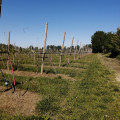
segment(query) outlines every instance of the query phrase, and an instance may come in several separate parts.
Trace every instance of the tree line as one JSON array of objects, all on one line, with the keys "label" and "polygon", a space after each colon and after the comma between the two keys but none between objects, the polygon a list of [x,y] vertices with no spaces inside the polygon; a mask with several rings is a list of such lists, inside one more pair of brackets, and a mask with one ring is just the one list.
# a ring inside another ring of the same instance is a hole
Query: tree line
[{"label": "tree line", "polygon": [[[30,47],[24,48],[12,45],[11,43],[9,47],[10,52],[17,51],[15,52],[20,52],[24,53],[25,52],[35,51],[38,52],[36,51],[42,52],[43,48],[34,47],[33,45],[28,46]],[[59,44],[58,46],[54,45],[48,45],[46,46],[46,50],[49,54],[49,52],[57,52],[58,53],[59,52],[60,54],[61,50],[61,46]],[[7,51],[8,49],[8,45],[0,43],[0,51]],[[79,45],[78,46],[74,46],[72,46],[72,51],[74,52],[76,49],[76,47],[77,47],[77,50],[79,50],[81,48],[82,49]],[[69,52],[70,48],[71,47],[68,47],[64,46],[64,51]],[[90,48],[91,48],[91,44],[88,44],[83,47],[85,47],[86,46]]]},{"label": "tree line", "polygon": [[110,53],[110,54],[111,57],[115,57],[119,55],[120,55],[120,28],[117,28],[117,31],[113,33],[114,32],[109,32],[105,33],[104,31],[97,31],[93,34],[95,35],[92,35],[91,40],[93,53]]}]

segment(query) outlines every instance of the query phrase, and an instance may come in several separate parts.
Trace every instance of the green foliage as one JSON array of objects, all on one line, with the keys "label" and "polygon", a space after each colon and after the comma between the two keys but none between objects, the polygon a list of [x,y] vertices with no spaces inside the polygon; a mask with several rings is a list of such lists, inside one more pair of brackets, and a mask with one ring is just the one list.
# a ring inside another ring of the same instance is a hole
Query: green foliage
[{"label": "green foliage", "polygon": [[[78,80],[76,81],[73,89],[72,90],[74,91],[73,95],[68,98],[67,101],[67,106],[72,105],[72,107],[62,112],[67,116],[69,113],[69,119],[75,119],[90,120],[94,120],[99,119],[97,120],[106,119],[110,119],[108,118],[115,119],[119,119],[120,114],[118,109],[120,109],[120,106],[117,110],[117,106],[119,106],[119,99],[116,98],[119,96],[119,87],[118,85],[114,85],[111,80],[111,73],[104,67],[102,65],[98,59],[93,55],[92,54],[91,62],[88,67],[85,73],[85,74],[80,75]],[[78,112],[79,114],[79,115],[77,114]],[[115,114],[117,115],[114,115]]]},{"label": "green foliage", "polygon": [[[111,50],[111,56],[114,57],[115,57],[120,54],[120,35],[116,34],[115,33],[112,37],[111,42],[111,47],[112,45]],[[117,32],[118,32],[118,31],[117,30]]]},{"label": "green foliage", "polygon": [[120,56],[119,54],[116,58],[119,60],[120,60]]},{"label": "green foliage", "polygon": [[116,33],[112,33],[110,32],[106,33],[102,31],[98,31],[95,33],[94,34],[91,38],[92,39],[91,41],[92,43],[93,53],[99,53],[97,52],[102,53],[104,53],[102,52],[106,53],[110,52],[111,53],[111,57],[115,57],[119,55],[120,53],[120,29],[118,28]]},{"label": "green foliage", "polygon": [[106,37],[106,33],[105,33],[102,31],[97,31],[97,33],[96,31],[92,37],[92,42],[91,40],[92,44],[93,52],[96,53],[100,52],[99,53],[105,52],[104,51],[105,43]]}]

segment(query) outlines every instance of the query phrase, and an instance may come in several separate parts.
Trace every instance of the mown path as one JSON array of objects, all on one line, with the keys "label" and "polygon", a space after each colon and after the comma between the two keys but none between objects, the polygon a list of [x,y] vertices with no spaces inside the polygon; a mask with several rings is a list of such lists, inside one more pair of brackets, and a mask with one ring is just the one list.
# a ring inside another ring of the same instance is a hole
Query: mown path
[{"label": "mown path", "polygon": [[107,68],[108,69],[114,72],[115,72],[116,76],[116,80],[120,82],[120,61],[115,58],[110,58],[106,56],[99,54],[99,57],[102,62]]}]

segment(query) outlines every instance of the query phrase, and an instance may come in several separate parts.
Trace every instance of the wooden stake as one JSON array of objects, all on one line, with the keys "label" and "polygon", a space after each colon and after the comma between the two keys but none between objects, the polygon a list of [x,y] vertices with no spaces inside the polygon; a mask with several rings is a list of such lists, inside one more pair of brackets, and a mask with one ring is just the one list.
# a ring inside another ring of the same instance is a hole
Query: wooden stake
[{"label": "wooden stake", "polygon": [[63,51],[64,47],[65,38],[66,32],[64,32],[64,35],[62,47],[60,56],[60,60],[59,67],[60,67],[62,60]]},{"label": "wooden stake", "polygon": [[43,74],[44,64],[45,52],[46,43],[47,35],[48,23],[47,21],[46,25],[45,34],[44,42],[43,51],[42,61],[41,68],[41,74]]}]

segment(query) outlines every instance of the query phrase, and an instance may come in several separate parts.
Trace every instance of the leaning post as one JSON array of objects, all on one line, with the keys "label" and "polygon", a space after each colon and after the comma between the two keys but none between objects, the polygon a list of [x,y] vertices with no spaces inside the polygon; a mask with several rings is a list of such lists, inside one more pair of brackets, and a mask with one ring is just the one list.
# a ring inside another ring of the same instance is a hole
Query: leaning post
[{"label": "leaning post", "polygon": [[62,60],[63,51],[64,47],[65,38],[66,32],[64,32],[64,35],[63,42],[61,50],[60,59],[59,67],[60,67]]},{"label": "leaning post", "polygon": [[48,24],[48,21],[46,24],[45,35],[44,42],[43,51],[42,55],[43,53],[42,58],[41,70],[41,74],[43,74],[44,64],[45,52],[46,43],[47,37]]}]

